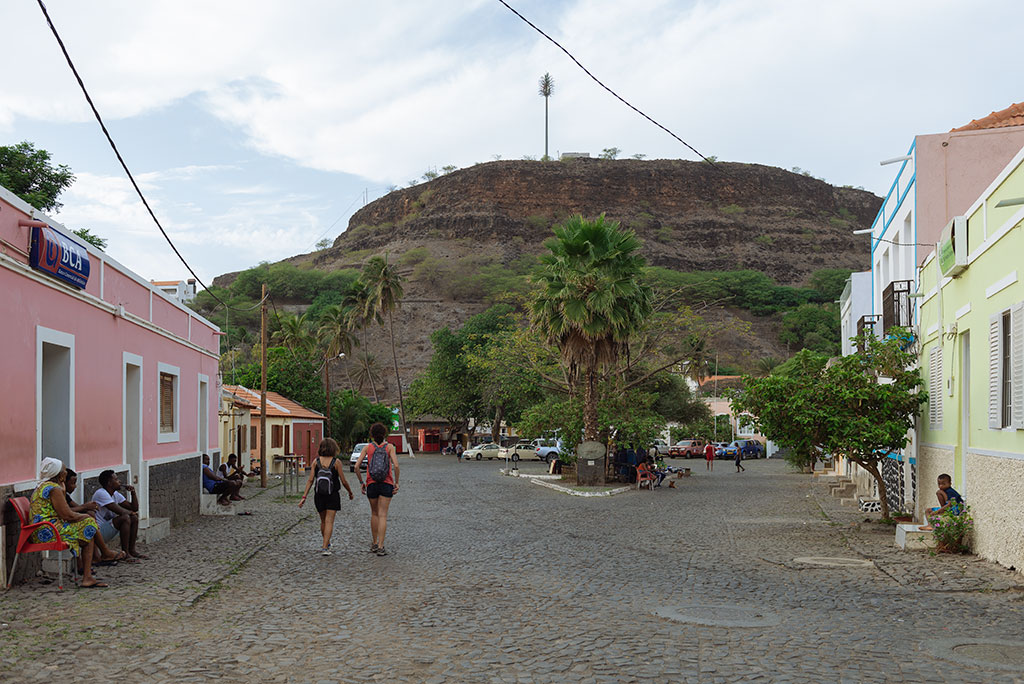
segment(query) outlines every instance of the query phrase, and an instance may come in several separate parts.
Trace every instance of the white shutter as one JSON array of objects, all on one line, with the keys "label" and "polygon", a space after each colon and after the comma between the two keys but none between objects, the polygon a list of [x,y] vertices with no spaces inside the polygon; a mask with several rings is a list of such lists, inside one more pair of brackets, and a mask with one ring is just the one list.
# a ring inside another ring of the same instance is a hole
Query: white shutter
[{"label": "white shutter", "polygon": [[1016,429],[1024,429],[1024,301],[1012,307],[1010,315],[1011,371],[1011,394],[1012,418],[1011,425]]},{"label": "white shutter", "polygon": [[988,344],[989,344],[989,375],[988,419],[990,429],[1000,429],[1002,425],[1001,393],[1002,389],[1001,336],[1001,312],[990,317]]},{"label": "white shutter", "polygon": [[929,374],[928,381],[929,403],[929,429],[942,430],[943,408],[943,375],[942,371],[943,359],[943,348],[937,345],[930,350],[929,357]]}]

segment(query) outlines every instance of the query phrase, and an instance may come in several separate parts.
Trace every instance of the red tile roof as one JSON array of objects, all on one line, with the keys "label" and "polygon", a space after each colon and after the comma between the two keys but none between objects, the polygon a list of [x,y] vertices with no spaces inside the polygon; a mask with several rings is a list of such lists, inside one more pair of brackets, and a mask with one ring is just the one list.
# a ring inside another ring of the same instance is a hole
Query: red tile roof
[{"label": "red tile roof", "polygon": [[[267,416],[325,420],[325,415],[307,408],[275,392],[267,391]],[[246,388],[242,386],[224,385],[223,389],[230,393],[234,394],[248,402],[252,405],[251,414],[260,415],[260,392]]]},{"label": "red tile roof", "polygon": [[954,129],[950,132],[955,132],[998,128],[1018,126],[1024,125],[1024,102],[1014,104],[1007,108],[998,112],[994,112],[980,119],[973,120],[968,124]]}]

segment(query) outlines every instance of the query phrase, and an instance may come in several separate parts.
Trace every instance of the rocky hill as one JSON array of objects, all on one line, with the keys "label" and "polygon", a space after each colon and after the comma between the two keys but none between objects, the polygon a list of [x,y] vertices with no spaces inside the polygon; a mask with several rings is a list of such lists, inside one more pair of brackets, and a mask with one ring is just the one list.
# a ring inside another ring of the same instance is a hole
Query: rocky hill
[{"label": "rocky hill", "polygon": [[[869,252],[868,235],[854,236],[853,230],[870,227],[882,200],[863,190],[835,187],[812,177],[762,165],[674,161],[576,159],[562,162],[500,161],[476,165],[413,187],[397,190],[359,210],[330,248],[287,260],[301,267],[325,270],[359,267],[368,256],[386,252],[402,266],[407,277],[406,302],[395,324],[400,338],[403,384],[410,382],[430,357],[429,333],[441,326],[456,327],[505,291],[519,289],[554,224],[577,212],[591,218],[601,214],[637,231],[648,263],[677,271],[733,271],[747,269],[763,272],[782,285],[804,285],[813,272],[826,268],[867,269]],[[751,324],[750,332],[728,342],[724,351],[734,364],[765,356],[786,357],[786,349],[777,342],[777,319],[763,319],[726,306],[715,310],[710,317],[723,326],[738,318]],[[385,357],[384,339],[370,343],[370,352]],[[229,285],[234,274],[219,277],[214,284]]]}]

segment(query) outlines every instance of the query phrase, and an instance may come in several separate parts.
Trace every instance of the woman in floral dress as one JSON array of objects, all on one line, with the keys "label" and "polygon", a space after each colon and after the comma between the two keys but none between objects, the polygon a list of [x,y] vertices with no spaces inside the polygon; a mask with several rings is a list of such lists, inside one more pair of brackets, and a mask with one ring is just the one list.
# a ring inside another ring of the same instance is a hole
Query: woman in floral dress
[{"label": "woman in floral dress", "polygon": [[[40,470],[42,481],[32,494],[30,502],[30,513],[33,523],[48,521],[56,527],[61,540],[67,544],[75,555],[81,555],[83,563],[83,572],[81,586],[85,588],[110,586],[92,576],[92,563],[95,547],[94,538],[99,531],[96,522],[89,514],[73,512],[68,506],[65,496],[64,484],[66,477],[66,468],[58,459],[44,458]],[[35,529],[31,538],[33,542],[46,543],[54,541],[54,531],[46,525]]]}]

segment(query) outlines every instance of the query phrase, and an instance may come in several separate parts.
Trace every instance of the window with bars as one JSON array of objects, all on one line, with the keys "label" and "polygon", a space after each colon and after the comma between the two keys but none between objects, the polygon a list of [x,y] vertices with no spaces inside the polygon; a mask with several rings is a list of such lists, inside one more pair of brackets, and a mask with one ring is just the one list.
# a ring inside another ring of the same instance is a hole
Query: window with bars
[{"label": "window with bars", "polygon": [[161,372],[159,375],[159,399],[160,433],[172,433],[176,432],[176,419],[175,412],[177,381],[177,376],[169,373]]}]

